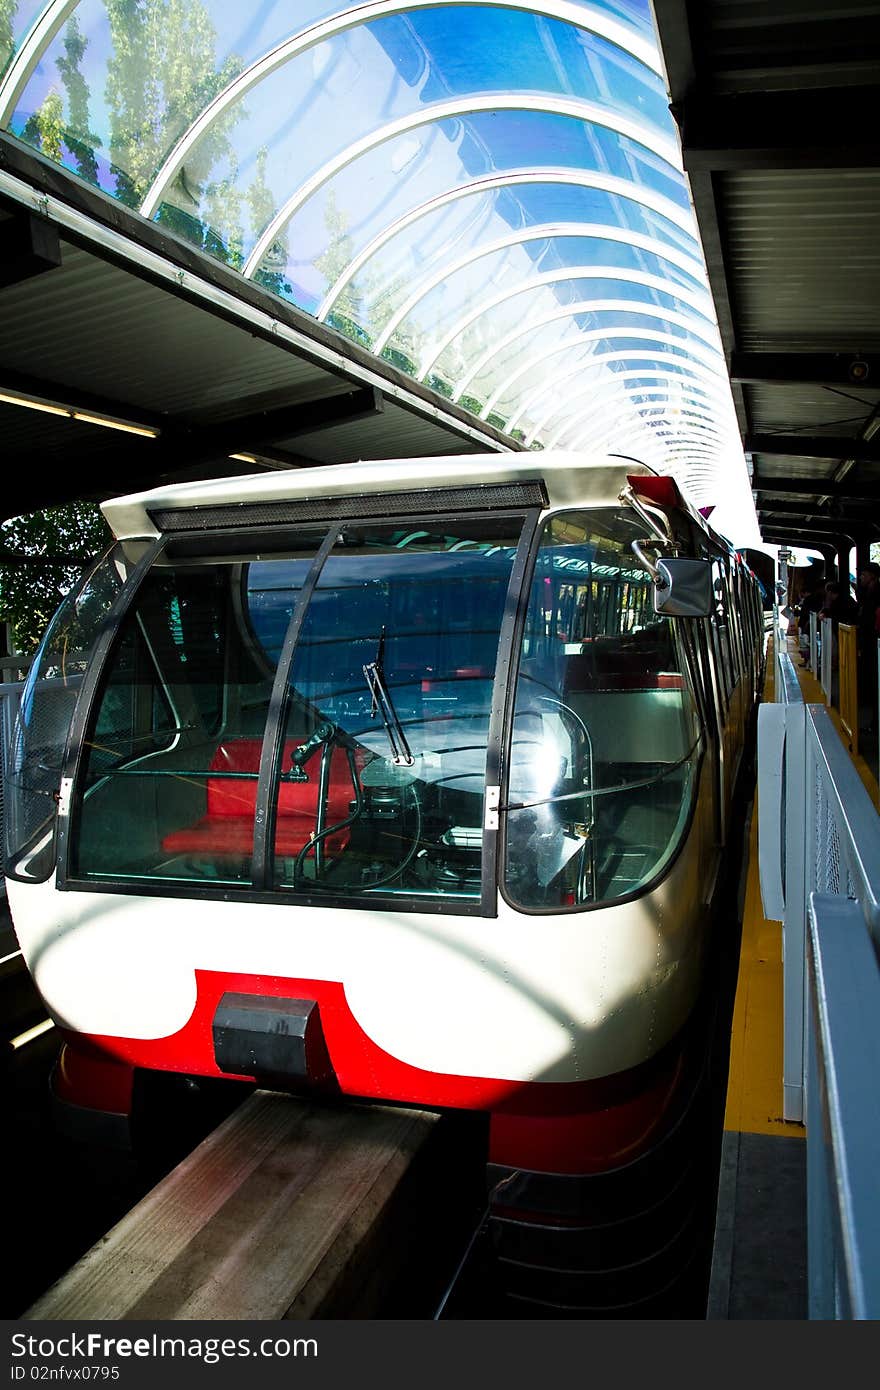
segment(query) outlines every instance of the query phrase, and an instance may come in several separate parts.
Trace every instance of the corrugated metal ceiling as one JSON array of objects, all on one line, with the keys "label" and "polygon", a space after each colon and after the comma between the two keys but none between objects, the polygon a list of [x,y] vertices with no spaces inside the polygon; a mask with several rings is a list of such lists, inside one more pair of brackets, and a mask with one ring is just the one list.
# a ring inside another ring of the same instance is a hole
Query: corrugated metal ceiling
[{"label": "corrugated metal ceiling", "polygon": [[[880,151],[876,138],[880,93],[880,2],[872,0],[684,0],[654,0],[661,43],[709,270],[759,513],[768,513],[764,534],[771,537],[780,520],[809,534],[809,515],[821,514],[830,532],[839,524],[840,554],[847,554],[855,531],[863,560],[880,532]],[[816,481],[816,494],[804,493],[808,482]]]}]

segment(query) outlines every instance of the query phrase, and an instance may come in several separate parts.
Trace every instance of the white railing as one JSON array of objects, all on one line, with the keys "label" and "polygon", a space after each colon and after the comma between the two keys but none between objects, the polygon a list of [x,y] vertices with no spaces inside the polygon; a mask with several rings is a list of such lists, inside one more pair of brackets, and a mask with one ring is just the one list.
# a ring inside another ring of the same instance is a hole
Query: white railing
[{"label": "white railing", "polygon": [[877,1217],[877,1183],[880,1170],[880,1128],[876,1113],[877,1078],[880,1073],[880,984],[874,941],[866,930],[862,907],[849,899],[813,893],[810,900],[810,958],[811,1012],[807,1123],[808,1310],[811,1320],[876,1319],[880,1316],[880,1224]]},{"label": "white railing", "polygon": [[8,683],[19,682],[29,670],[33,660],[33,656],[20,655],[14,656],[0,657],[0,681]]},{"label": "white railing", "polygon": [[[880,1123],[875,1100],[880,1063],[880,819],[825,706],[804,704],[791,683],[798,678],[786,651],[777,653],[777,686],[782,702],[761,707],[758,726],[759,858],[765,916],[783,922],[784,1006],[783,1110],[785,1118],[807,1123],[809,1314],[811,1318],[880,1318],[880,1228],[875,1207],[880,1160]],[[830,642],[823,641],[823,665]]]},{"label": "white railing", "polygon": [[777,641],[774,654],[776,703],[759,707],[757,735],[758,742],[759,872],[764,915],[767,919],[782,922],[784,1031],[783,1038],[783,1118],[801,1123],[804,1117],[803,1088],[805,1049],[804,1023],[806,936],[804,830],[795,813],[785,818],[784,808],[804,807],[804,757],[791,754],[804,745],[805,707],[797,672],[783,642]]}]

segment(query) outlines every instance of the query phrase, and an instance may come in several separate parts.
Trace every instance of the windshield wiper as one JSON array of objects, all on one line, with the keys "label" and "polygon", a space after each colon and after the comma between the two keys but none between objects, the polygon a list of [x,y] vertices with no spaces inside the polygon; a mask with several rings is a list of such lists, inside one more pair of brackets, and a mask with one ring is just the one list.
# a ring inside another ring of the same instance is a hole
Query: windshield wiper
[{"label": "windshield wiper", "polygon": [[415,761],[409,746],[400,721],[385,683],[383,663],[385,642],[385,628],[383,624],[377,647],[376,657],[373,662],[363,665],[362,670],[372,697],[370,714],[373,719],[378,711],[381,716],[392,752],[392,761],[397,765],[412,766]]}]

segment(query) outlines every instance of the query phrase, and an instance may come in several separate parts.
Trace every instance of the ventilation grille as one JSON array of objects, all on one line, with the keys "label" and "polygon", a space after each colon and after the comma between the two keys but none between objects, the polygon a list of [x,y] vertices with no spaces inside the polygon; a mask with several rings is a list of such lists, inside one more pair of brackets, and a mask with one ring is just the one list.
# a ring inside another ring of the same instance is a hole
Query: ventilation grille
[{"label": "ventilation grille", "polygon": [[535,481],[454,488],[297,499],[258,503],[225,504],[217,506],[150,510],[148,514],[154,525],[163,533],[179,533],[235,527],[254,527],[279,524],[409,516],[425,517],[450,512],[474,512],[505,508],[546,507],[548,499],[543,481]]}]

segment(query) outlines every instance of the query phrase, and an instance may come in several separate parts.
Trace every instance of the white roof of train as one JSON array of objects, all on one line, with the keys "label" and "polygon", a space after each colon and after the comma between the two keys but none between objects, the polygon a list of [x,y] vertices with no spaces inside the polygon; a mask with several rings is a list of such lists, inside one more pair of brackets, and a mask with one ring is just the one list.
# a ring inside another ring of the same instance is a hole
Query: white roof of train
[{"label": "white roof of train", "polygon": [[180,508],[201,508],[297,499],[314,499],[415,489],[424,490],[543,479],[551,506],[609,505],[616,502],[628,474],[652,474],[656,470],[627,458],[609,455],[596,457],[565,450],[483,455],[462,455],[360,462],[271,472],[171,485],[103,502],[102,510],[117,539],[159,535],[150,513]]}]

